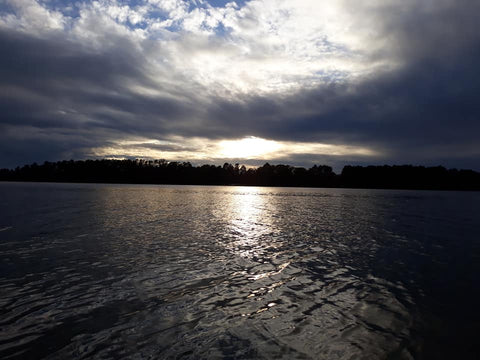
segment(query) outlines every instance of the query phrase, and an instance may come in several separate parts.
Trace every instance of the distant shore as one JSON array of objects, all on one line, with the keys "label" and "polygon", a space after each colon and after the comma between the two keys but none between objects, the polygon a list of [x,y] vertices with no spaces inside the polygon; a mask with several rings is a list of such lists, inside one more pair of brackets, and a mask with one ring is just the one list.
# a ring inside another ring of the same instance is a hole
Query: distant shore
[{"label": "distant shore", "polygon": [[47,162],[40,165],[35,163],[14,169],[0,169],[0,181],[47,182],[80,183],[156,184],[258,186],[353,188],[430,190],[480,190],[480,173],[470,170],[447,169],[441,166],[429,167],[407,165],[381,166],[345,166],[340,174],[334,173],[331,167],[326,165],[314,166],[308,169],[286,165],[271,165],[267,163],[261,167],[248,169],[244,166],[226,163],[222,166],[208,165],[194,166],[188,162],[178,162],[162,160],[105,160],[90,160]]}]

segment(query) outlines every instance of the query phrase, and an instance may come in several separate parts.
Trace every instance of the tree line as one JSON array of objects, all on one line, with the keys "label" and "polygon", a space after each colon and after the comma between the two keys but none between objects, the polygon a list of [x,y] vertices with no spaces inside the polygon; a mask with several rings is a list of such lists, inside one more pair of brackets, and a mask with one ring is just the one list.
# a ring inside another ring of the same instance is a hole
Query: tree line
[{"label": "tree line", "polygon": [[429,167],[407,165],[397,166],[345,166],[340,174],[335,174],[330,166],[322,165],[315,165],[309,169],[287,165],[272,165],[267,163],[257,168],[247,168],[243,165],[226,163],[222,166],[210,165],[193,166],[190,162],[181,162],[161,160],[119,160],[104,159],[92,160],[45,162],[40,165],[36,163],[13,169],[0,169],[0,181],[74,182],[101,183],[166,184],[219,185],[280,186],[317,187],[387,188],[394,189],[480,190],[480,173],[470,170],[447,169],[441,166]]}]

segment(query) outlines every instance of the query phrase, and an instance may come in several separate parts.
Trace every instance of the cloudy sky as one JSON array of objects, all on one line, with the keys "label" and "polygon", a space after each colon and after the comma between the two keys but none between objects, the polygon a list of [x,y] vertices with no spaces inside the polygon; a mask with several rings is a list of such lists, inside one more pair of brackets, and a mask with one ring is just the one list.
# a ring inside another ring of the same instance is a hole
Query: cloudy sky
[{"label": "cloudy sky", "polygon": [[13,167],[33,162],[93,158],[152,158],[221,164],[225,161],[254,165],[267,161],[305,166],[328,164],[337,169],[346,164],[417,164],[480,169],[480,32],[478,28],[479,0],[258,0],[233,2],[218,0],[110,0],[88,1],[50,0],[0,0],[0,167]]}]

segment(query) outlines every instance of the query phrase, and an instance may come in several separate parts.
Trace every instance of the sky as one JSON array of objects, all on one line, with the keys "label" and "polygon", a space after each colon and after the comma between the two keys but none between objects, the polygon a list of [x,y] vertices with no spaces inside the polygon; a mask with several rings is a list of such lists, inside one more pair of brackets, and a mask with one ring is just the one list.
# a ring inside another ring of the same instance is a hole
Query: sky
[{"label": "sky", "polygon": [[88,1],[48,0],[0,0],[0,167],[13,167],[35,162],[97,158],[137,158],[221,164],[225,161],[253,166],[267,162],[309,167],[315,164],[328,164],[338,171],[346,164],[408,164],[480,170],[480,34],[477,17],[480,12],[480,0],[458,0],[257,0],[232,2],[219,0],[110,0]]}]

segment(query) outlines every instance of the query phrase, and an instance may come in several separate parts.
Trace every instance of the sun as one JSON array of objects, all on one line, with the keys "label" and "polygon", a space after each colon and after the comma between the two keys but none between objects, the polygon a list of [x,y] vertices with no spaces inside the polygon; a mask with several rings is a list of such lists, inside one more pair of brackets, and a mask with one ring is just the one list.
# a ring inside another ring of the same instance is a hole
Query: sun
[{"label": "sun", "polygon": [[255,137],[248,137],[238,140],[224,140],[219,143],[219,156],[225,158],[237,158],[248,159],[261,157],[279,150],[281,146],[278,142]]}]

